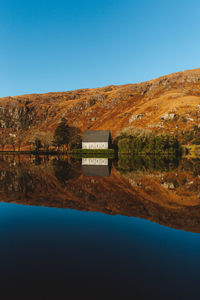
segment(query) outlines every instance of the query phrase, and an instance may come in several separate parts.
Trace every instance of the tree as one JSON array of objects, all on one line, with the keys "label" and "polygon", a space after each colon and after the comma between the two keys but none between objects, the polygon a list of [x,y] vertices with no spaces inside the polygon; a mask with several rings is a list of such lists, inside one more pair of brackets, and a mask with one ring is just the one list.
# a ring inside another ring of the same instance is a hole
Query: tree
[{"label": "tree", "polygon": [[34,143],[35,145],[35,149],[37,152],[41,149],[39,148],[42,148],[41,140],[37,138],[36,138]]},{"label": "tree", "polygon": [[12,146],[13,147],[13,151],[15,151],[15,141],[14,137],[11,136],[7,137],[7,141],[6,139],[7,144]]},{"label": "tree", "polygon": [[69,127],[69,141],[67,146],[68,150],[71,150],[71,148],[78,147],[80,147],[82,138],[81,137],[81,132],[79,128],[75,127]]},{"label": "tree", "polygon": [[15,142],[16,136],[13,132],[14,131],[10,131],[9,133],[8,131],[8,135],[6,141],[7,139],[7,144],[12,146],[13,147],[13,151],[15,151],[15,146],[16,140]]},{"label": "tree", "polygon": [[3,151],[7,141],[6,140],[7,136],[5,130],[2,129],[0,133],[0,142],[1,150]]},{"label": "tree", "polygon": [[65,118],[62,118],[61,121],[55,130],[54,136],[53,139],[53,145],[54,145],[59,149],[60,145],[61,147],[62,145],[64,150],[64,145],[66,145],[67,146],[70,141],[70,128],[67,124],[67,122]]},{"label": "tree", "polygon": [[3,151],[6,143],[5,139],[0,136],[0,141],[1,151]]},{"label": "tree", "polygon": [[22,142],[25,137],[25,133],[23,132],[24,131],[20,129],[16,134],[16,142],[18,149],[19,152],[21,150],[21,146]]},{"label": "tree", "polygon": [[40,137],[40,133],[38,132],[34,133],[28,140],[29,141],[27,141],[30,146],[33,145],[35,149],[34,150],[38,152],[40,149],[41,147],[42,149],[42,145]]},{"label": "tree", "polygon": [[45,131],[41,132],[39,136],[42,144],[43,144],[44,149],[47,151],[49,151],[49,148],[52,144],[53,139],[53,135],[50,131],[44,132]]},{"label": "tree", "polygon": [[32,145],[34,145],[34,140],[33,136],[32,136],[28,137],[28,139],[26,141],[26,145],[29,146],[29,151],[30,151],[34,150],[32,149]]}]

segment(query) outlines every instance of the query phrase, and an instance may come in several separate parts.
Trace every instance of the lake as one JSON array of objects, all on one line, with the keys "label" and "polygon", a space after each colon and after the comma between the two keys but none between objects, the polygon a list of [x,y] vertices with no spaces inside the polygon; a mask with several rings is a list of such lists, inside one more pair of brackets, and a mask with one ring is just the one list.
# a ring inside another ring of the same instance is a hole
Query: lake
[{"label": "lake", "polygon": [[99,296],[105,299],[119,296],[128,299],[199,299],[200,251],[200,160],[189,158],[180,159],[156,157],[149,158],[122,156],[115,160],[100,158],[84,158],[20,155],[21,156],[1,155],[0,160],[0,272],[1,292],[7,295],[2,299],[77,299],[84,297],[95,299]]}]

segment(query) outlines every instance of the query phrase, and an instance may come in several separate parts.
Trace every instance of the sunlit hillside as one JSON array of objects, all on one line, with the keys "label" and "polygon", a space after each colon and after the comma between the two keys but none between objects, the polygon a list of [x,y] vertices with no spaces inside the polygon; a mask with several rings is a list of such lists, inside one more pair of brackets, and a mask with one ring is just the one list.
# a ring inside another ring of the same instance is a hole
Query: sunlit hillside
[{"label": "sunlit hillside", "polygon": [[110,129],[113,135],[119,130],[125,127],[141,127],[155,131],[180,135],[184,134],[184,130],[188,129],[192,130],[194,126],[199,125],[200,107],[200,69],[195,69],[165,76],[146,82],[116,86],[108,86],[103,88],[87,89],[81,89],[73,91],[26,95],[0,98],[0,119],[1,131],[8,131],[14,133],[22,129],[25,133],[24,143],[35,131],[53,131],[61,119],[65,117],[69,125],[80,128],[82,132],[86,129],[96,130],[99,129]]}]

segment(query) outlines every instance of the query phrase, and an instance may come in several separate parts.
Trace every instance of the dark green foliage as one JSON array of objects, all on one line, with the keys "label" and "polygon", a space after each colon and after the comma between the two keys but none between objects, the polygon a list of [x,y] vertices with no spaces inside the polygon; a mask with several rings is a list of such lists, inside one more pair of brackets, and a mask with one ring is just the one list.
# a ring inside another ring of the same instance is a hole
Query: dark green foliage
[{"label": "dark green foliage", "polygon": [[168,135],[157,135],[157,136],[152,134],[148,136],[142,135],[136,136],[129,134],[130,135],[125,135],[123,134],[122,136],[118,136],[114,141],[114,142],[118,147],[119,154],[120,153],[133,153],[137,154],[141,153],[148,154],[169,154],[171,153],[175,154],[179,154],[181,153],[181,149],[180,145],[178,141],[175,137]]},{"label": "dark green foliage", "polygon": [[59,147],[64,145],[68,145],[69,141],[70,143],[70,139],[69,126],[67,124],[66,119],[62,118],[61,122],[60,122],[55,131],[53,141],[53,145]]},{"label": "dark green foliage", "polygon": [[68,126],[67,122],[65,118],[62,118],[61,122],[60,123],[57,127],[54,134],[53,141],[53,145],[59,148],[61,146],[66,146],[68,150],[75,147],[77,148],[81,147],[81,142],[82,138],[81,136],[81,132],[79,128],[75,127]]},{"label": "dark green foliage", "polygon": [[80,129],[76,127],[69,127],[68,133],[69,131],[69,137],[70,141],[68,145],[70,147],[68,147],[69,149],[68,150],[75,148],[81,148],[82,136]]}]

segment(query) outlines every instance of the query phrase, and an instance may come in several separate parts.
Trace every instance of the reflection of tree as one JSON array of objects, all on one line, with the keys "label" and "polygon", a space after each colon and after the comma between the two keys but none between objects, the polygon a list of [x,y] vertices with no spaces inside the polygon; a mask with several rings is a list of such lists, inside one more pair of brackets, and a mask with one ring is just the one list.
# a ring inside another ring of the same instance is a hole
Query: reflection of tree
[{"label": "reflection of tree", "polygon": [[[81,173],[81,162],[78,160],[71,159],[70,164],[68,159],[56,159],[50,160],[48,156],[33,156],[28,160],[24,161],[17,156],[11,155],[7,156],[3,154],[0,158],[0,191],[4,192],[8,195],[14,195],[18,193],[23,194],[27,199],[31,194],[37,193],[38,189],[39,188],[43,190],[45,195],[51,185],[51,179],[53,183],[55,178],[56,177],[62,186],[65,186],[65,182],[70,179],[74,179],[79,177]],[[54,173],[55,177],[51,177]]]},{"label": "reflection of tree", "polygon": [[71,161],[71,164],[66,158],[65,160],[55,159],[53,161],[54,173],[56,177],[62,185],[63,184],[67,181],[67,180],[79,177],[81,172],[81,168],[78,162],[78,165],[77,162]]},{"label": "reflection of tree", "polygon": [[117,169],[117,170],[123,173],[134,171],[163,171],[169,171],[174,169],[178,167],[179,163],[179,158],[173,157],[172,158],[168,157],[155,156],[151,157],[136,156],[124,155],[120,155],[118,161],[114,162]]},{"label": "reflection of tree", "polygon": [[41,157],[39,155],[35,155],[35,160],[34,161],[35,165],[40,165],[41,163]]},{"label": "reflection of tree", "polygon": [[[5,170],[3,168],[0,172],[0,187],[1,191],[3,191],[7,194],[20,193],[24,194],[25,197],[28,198],[28,194],[29,192],[33,192],[36,187],[36,182],[34,182],[34,178],[29,173],[20,163],[16,164],[15,163],[15,168],[10,167]],[[9,163],[12,163],[10,159]]]}]

